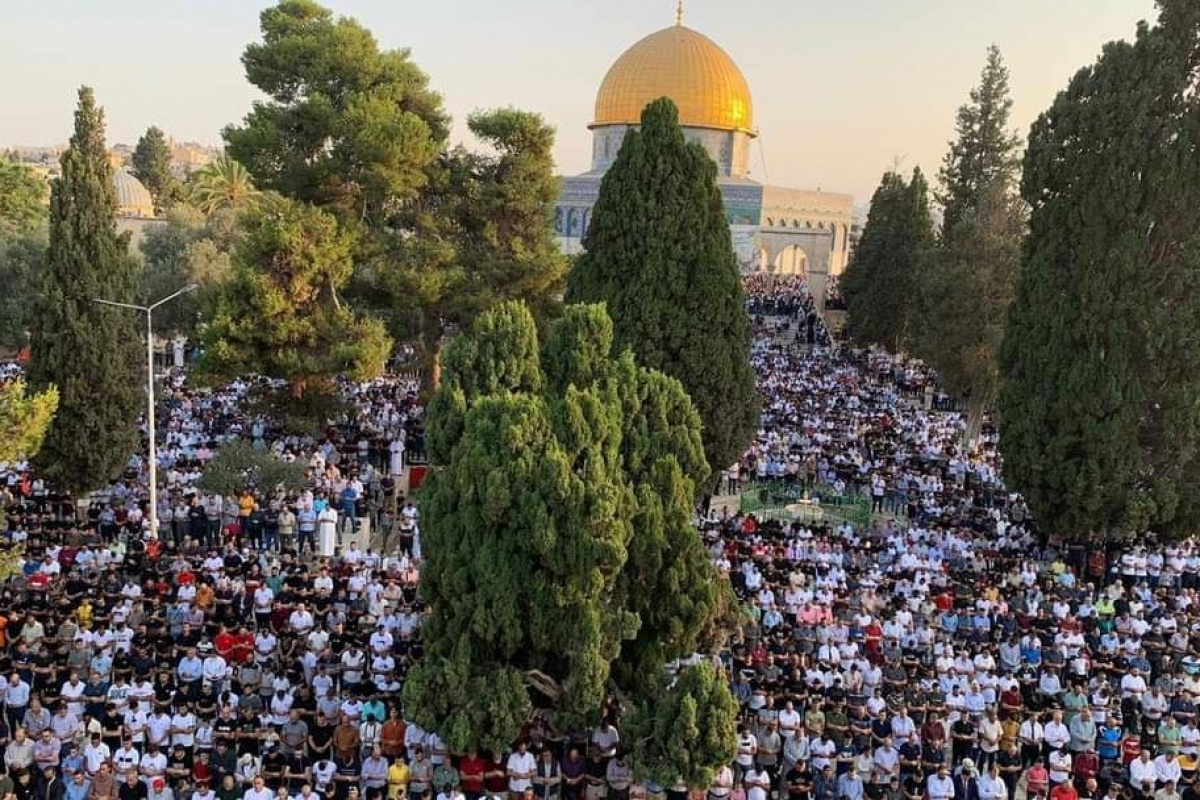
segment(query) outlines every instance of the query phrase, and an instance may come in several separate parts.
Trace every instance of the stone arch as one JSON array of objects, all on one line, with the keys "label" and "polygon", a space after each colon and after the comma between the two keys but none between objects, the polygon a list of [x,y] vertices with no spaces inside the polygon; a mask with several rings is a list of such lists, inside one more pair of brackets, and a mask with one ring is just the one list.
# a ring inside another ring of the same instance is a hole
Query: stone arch
[{"label": "stone arch", "polygon": [[808,259],[806,251],[801,245],[794,244],[783,247],[774,257],[772,261],[774,275],[806,275]]}]

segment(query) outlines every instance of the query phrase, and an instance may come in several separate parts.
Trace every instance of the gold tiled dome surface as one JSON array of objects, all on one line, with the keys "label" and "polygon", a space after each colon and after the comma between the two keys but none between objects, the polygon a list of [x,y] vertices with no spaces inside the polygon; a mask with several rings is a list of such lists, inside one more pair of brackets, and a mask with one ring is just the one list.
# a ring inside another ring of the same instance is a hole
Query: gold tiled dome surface
[{"label": "gold tiled dome surface", "polygon": [[643,107],[663,96],[671,98],[679,108],[680,122],[682,126],[753,132],[753,109],[750,91],[746,79],[728,54],[706,36],[681,25],[676,25],[649,35],[632,46],[613,64],[602,83],[596,99],[594,127],[615,124],[639,124]]}]

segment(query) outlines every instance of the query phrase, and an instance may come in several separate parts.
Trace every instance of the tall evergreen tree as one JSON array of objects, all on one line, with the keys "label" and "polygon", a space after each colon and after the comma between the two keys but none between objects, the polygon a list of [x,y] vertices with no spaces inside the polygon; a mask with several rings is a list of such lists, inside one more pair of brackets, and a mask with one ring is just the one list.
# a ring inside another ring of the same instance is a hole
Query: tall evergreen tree
[{"label": "tall evergreen tree", "polygon": [[1140,24],[1134,41],[1108,43],[1097,63],[1080,70],[1031,129],[1021,193],[1032,209],[1023,269],[1002,345],[1001,437],[1006,481],[1025,495],[1044,529],[1070,538],[1098,541],[1153,531],[1166,536],[1193,534],[1200,522],[1200,408],[1200,215],[1200,103],[1195,89],[1200,63],[1200,6],[1192,0],[1160,0],[1158,25]]},{"label": "tall evergreen tree", "polygon": [[420,196],[448,133],[449,121],[442,109],[441,98],[428,87],[428,79],[403,50],[382,51],[370,32],[353,19],[339,18],[312,0],[283,0],[260,14],[263,42],[248,45],[242,59],[248,80],[266,94],[270,100],[256,103],[242,126],[229,125],[223,132],[230,157],[249,169],[259,187],[332,209],[344,217],[382,224]]},{"label": "tall evergreen tree", "polygon": [[59,408],[37,460],[46,475],[71,492],[90,490],[117,475],[137,446],[139,413],[143,405],[144,354],[139,339],[138,318],[131,312],[94,303],[93,297],[129,303],[135,300],[137,265],[128,253],[128,237],[117,233],[115,192],[105,144],[102,110],[97,107],[90,87],[80,89],[74,134],[61,160],[62,175],[52,184],[49,247],[42,299],[33,329],[29,385],[40,390],[56,384],[60,397]]},{"label": "tall evergreen tree", "polygon": [[560,183],[555,174],[553,160],[554,131],[539,115],[510,108],[476,112],[467,120],[470,131],[488,150],[476,153],[458,147],[440,159],[436,181],[424,192],[419,212],[410,219],[414,236],[388,236],[367,266],[367,281],[380,290],[397,315],[397,327],[413,338],[437,339],[443,323],[466,327],[476,315],[500,302],[517,299],[526,303],[541,317],[550,315],[561,296],[567,263],[554,238],[553,215]]},{"label": "tall evergreen tree", "polygon": [[679,379],[699,409],[703,421],[706,460],[717,471],[740,459],[757,426],[758,397],[749,361],[750,325],[721,197],[716,184],[716,167],[700,145],[687,143],[679,124],[677,107],[664,97],[645,107],[640,129],[628,133],[616,160],[604,177],[581,255],[567,278],[567,302],[604,302],[614,322],[617,348],[632,348],[640,363]]},{"label": "tall evergreen tree", "polygon": [[[668,662],[694,653],[715,612],[722,585],[690,520],[697,485],[706,478],[698,415],[678,381],[637,365],[629,352],[613,355],[614,329],[602,306],[569,306],[540,349],[533,317],[522,304],[504,303],[476,318],[469,335],[459,337],[445,350],[445,378],[430,408],[430,455],[438,464],[426,489],[428,557],[420,591],[432,610],[422,635],[428,656],[414,668],[405,687],[405,708],[420,724],[438,732],[452,749],[507,746],[535,712],[549,714],[560,727],[595,723],[606,692],[615,683],[641,710],[646,728],[677,726],[669,749],[638,741],[628,743],[647,770],[689,779],[729,760],[736,707],[724,682],[696,678],[669,687]],[[685,725],[688,709],[706,723],[703,737]]]},{"label": "tall evergreen tree", "polygon": [[340,292],[351,275],[354,237],[331,215],[304,203],[295,202],[276,194],[267,194],[242,216],[242,229],[233,276],[224,286],[214,317],[205,332],[206,352],[201,366],[210,374],[228,377],[255,373],[289,381],[292,397],[300,398],[342,373],[364,381],[381,374],[392,345],[379,321],[358,316],[340,299]]},{"label": "tall evergreen tree", "polygon": [[1008,311],[1014,296],[1021,263],[1021,245],[1026,226],[1023,202],[1001,182],[985,189],[974,205],[944,237],[921,263],[918,331],[913,343],[913,353],[935,368],[946,390],[966,397],[967,421],[963,439],[970,444],[977,438],[986,412],[994,403],[1000,386],[998,357]]},{"label": "tall evergreen tree", "polygon": [[131,158],[132,174],[142,182],[153,197],[156,205],[163,206],[173,199],[180,191],[179,183],[171,172],[171,163],[172,155],[170,146],[163,131],[157,127],[152,126],[139,138]]},{"label": "tall evergreen tree", "polygon": [[1008,93],[1008,73],[997,47],[990,47],[979,85],[971,91],[970,101],[958,110],[957,124],[958,138],[951,144],[939,176],[942,187],[937,197],[943,205],[943,235],[920,266],[918,303],[920,313],[912,343],[913,352],[936,369],[946,389],[967,397],[968,419],[964,439],[970,443],[977,437],[986,410],[994,403],[999,384],[997,357],[1007,311],[1015,291],[1025,221],[1024,206],[1018,195],[1020,138],[1007,129],[1012,101]]},{"label": "tall evergreen tree", "polygon": [[472,114],[467,127],[486,145],[487,153],[448,147],[449,121],[426,76],[404,50],[382,50],[370,32],[353,19],[339,18],[312,0],[283,0],[261,14],[262,41],[248,45],[243,56],[247,78],[271,99],[256,104],[241,126],[229,125],[224,132],[229,155],[247,167],[259,187],[314,204],[337,215],[342,224],[360,227],[355,273],[346,293],[384,320],[395,334],[420,343],[426,356],[434,354],[448,327],[467,325],[480,311],[506,299],[526,300],[537,312],[554,312],[559,304],[566,264],[553,236],[553,210],[559,189],[552,158],[553,130],[539,115],[507,109]]},{"label": "tall evergreen tree", "polygon": [[918,322],[916,315],[921,263],[934,241],[933,225],[930,213],[928,185],[920,169],[915,168],[910,182],[894,171],[886,173],[874,195],[861,240],[841,281],[841,289],[847,305],[849,336],[862,345],[878,345],[897,353],[910,346]]},{"label": "tall evergreen tree", "polygon": [[953,230],[968,213],[978,208],[980,200],[989,187],[998,184],[1015,188],[1020,162],[1020,137],[1008,128],[1012,103],[1009,93],[1009,71],[997,46],[991,45],[979,84],[971,90],[969,102],[959,108],[956,120],[957,138],[951,143],[938,176],[941,188],[936,197],[943,210],[943,234]]}]

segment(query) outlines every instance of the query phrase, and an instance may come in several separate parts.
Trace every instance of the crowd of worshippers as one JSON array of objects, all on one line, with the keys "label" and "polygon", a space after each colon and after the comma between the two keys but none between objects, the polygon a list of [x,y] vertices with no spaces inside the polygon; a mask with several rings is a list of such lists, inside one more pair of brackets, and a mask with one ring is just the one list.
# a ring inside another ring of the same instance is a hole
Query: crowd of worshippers
[{"label": "crowd of worshippers", "polygon": [[[759,519],[712,506],[697,519],[714,564],[730,581],[746,612],[718,655],[740,708],[734,758],[706,786],[658,785],[634,773],[621,736],[622,704],[614,697],[591,730],[561,731],[541,716],[498,752],[451,752],[439,736],[407,719],[400,696],[408,670],[422,655],[420,510],[396,485],[420,434],[422,411],[414,384],[397,378],[344,387],[352,409],[319,437],[288,436],[245,410],[249,385],[191,391],[172,378],[160,465],[167,478],[160,539],[148,536],[145,463],[140,460],[82,511],[21,463],[0,467],[7,542],[25,547],[22,573],[0,589],[0,668],[2,692],[0,800],[458,800],[506,796],[523,800],[619,800],[661,796],[674,800],[1100,800],[1197,800],[1200,551],[1190,543],[1147,543],[1124,551],[1058,547],[1002,483],[994,427],[965,448],[960,415],[924,403],[922,389],[933,378],[921,365],[876,353],[808,344],[787,327],[811,301],[774,307],[779,289],[750,283],[751,311],[757,318],[753,361],[764,396],[762,425],[736,477],[740,483],[789,482],[814,497],[857,491],[873,498],[870,524]],[[310,484],[304,491],[209,498],[199,486],[205,460],[234,437],[306,465]],[[392,519],[366,546],[353,538],[362,510]],[[304,531],[299,517],[316,511],[317,527]],[[249,517],[263,513],[261,536]]]}]

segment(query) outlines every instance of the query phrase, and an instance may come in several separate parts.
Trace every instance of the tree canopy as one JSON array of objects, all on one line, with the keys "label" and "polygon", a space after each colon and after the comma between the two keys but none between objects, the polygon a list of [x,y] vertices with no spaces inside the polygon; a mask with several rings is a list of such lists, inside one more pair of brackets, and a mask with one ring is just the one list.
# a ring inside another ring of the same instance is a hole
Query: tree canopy
[{"label": "tree canopy", "polygon": [[217,376],[259,374],[288,381],[296,397],[342,373],[365,381],[382,373],[392,345],[379,321],[358,316],[338,296],[351,274],[354,238],[333,216],[311,206],[270,193],[243,214],[232,279],[225,284],[213,318],[205,332],[204,372]]},{"label": "tree canopy", "polygon": [[409,336],[437,338],[443,324],[467,326],[478,313],[504,300],[523,300],[541,317],[551,313],[561,293],[568,262],[557,246],[553,231],[553,213],[559,187],[553,164],[554,131],[539,115],[511,108],[473,113],[467,127],[487,148],[483,153],[456,148],[441,157],[435,182],[424,193],[419,211],[409,218],[411,236],[386,236],[366,266],[362,280],[397,317],[395,328]]},{"label": "tree canopy", "polygon": [[935,195],[943,210],[943,235],[953,230],[969,212],[978,209],[981,199],[992,186],[999,185],[1015,189],[1020,165],[1020,137],[1009,128],[1012,100],[1009,93],[1009,71],[997,46],[992,45],[988,50],[986,63],[982,71],[979,84],[971,90],[969,102],[959,108],[956,119],[956,139],[951,142],[939,174],[940,191]]},{"label": "tree canopy", "polygon": [[45,224],[47,217],[47,204],[48,187],[46,181],[28,168],[0,157],[0,236],[5,236],[38,228]]},{"label": "tree canopy", "polygon": [[1161,0],[1158,25],[1140,24],[1135,40],[1108,43],[1095,63],[1079,71],[1032,127],[1020,191],[1032,210],[1022,272],[1001,349],[1001,437],[1006,483],[1024,494],[1043,528],[1073,539],[1099,541],[1154,531],[1167,536],[1192,534],[1200,521],[1200,363],[1200,232],[1196,222],[1200,201],[1200,102],[1195,91],[1200,59],[1200,6],[1190,0]]},{"label": "tree canopy", "polygon": [[29,458],[39,450],[58,406],[58,393],[56,387],[50,387],[38,395],[28,395],[24,381],[16,380],[0,384],[0,463],[13,463]]},{"label": "tree canopy", "polygon": [[139,245],[144,265],[138,292],[139,301],[145,304],[154,302],[189,284],[197,285],[197,290],[181,296],[155,310],[154,319],[156,333],[179,333],[190,336],[197,334],[203,317],[211,313],[221,290],[233,275],[233,260],[239,233],[237,215],[231,210],[215,211],[207,217],[187,204],[175,204],[166,213],[166,224],[147,229]]},{"label": "tree canopy", "polygon": [[718,184],[716,167],[700,145],[685,141],[674,102],[662,97],[643,110],[640,130],[630,130],[614,163],[604,177],[584,243],[585,250],[567,276],[567,302],[604,302],[613,320],[618,349],[630,348],[642,364],[680,379],[701,413],[706,459],[716,469],[724,469],[740,458],[751,441],[758,421],[758,397],[749,360],[751,328]]},{"label": "tree canopy", "polygon": [[847,306],[849,336],[863,346],[878,345],[896,353],[911,344],[912,337],[919,324],[916,301],[920,287],[919,272],[922,260],[935,240],[930,212],[928,185],[920,169],[916,167],[910,181],[895,171],[887,171],[873,196],[869,214],[858,246],[841,280],[841,290]]},{"label": "tree canopy", "polygon": [[254,201],[259,193],[248,170],[224,152],[220,157],[194,174],[189,184],[187,194],[191,203],[204,214],[209,215],[222,211],[237,211]]},{"label": "tree canopy", "polygon": [[166,205],[180,193],[180,185],[171,170],[172,151],[163,131],[157,127],[152,126],[139,138],[131,158],[132,174],[144,185],[154,198],[155,204],[161,207]]},{"label": "tree canopy", "polygon": [[1008,73],[997,47],[990,47],[979,85],[971,91],[970,101],[957,112],[957,139],[951,144],[939,176],[941,187],[938,198],[943,205],[942,236],[920,264],[917,304],[920,311],[912,342],[913,353],[935,368],[948,391],[968,397],[967,441],[975,439],[987,409],[994,403],[999,386],[998,352],[1009,305],[1014,296],[1025,226],[1025,208],[1018,194],[1020,139],[1008,129],[1012,101],[1008,93]]},{"label": "tree canopy", "polygon": [[94,298],[130,303],[135,301],[137,265],[128,252],[128,235],[118,235],[115,222],[115,192],[105,144],[103,116],[89,87],[80,89],[74,133],[61,159],[62,173],[52,186],[48,253],[41,300],[34,318],[29,382],[38,392],[57,385],[60,404],[39,455],[41,473],[69,491],[89,490],[117,475],[138,446],[138,421],[144,402],[144,355],[139,337],[139,317],[130,311],[96,304]]},{"label": "tree canopy", "polygon": [[[446,347],[444,380],[429,409],[429,452],[436,465],[423,491],[428,553],[420,591],[432,609],[423,634],[428,657],[414,668],[405,687],[406,708],[421,725],[439,732],[451,748],[505,746],[537,710],[565,726],[595,722],[610,687],[617,684],[639,701],[689,689],[687,685],[668,689],[667,662],[694,653],[718,604],[722,587],[690,518],[698,487],[707,477],[697,412],[678,381],[637,365],[631,353],[613,354],[614,329],[602,306],[569,306],[540,345],[533,317],[524,305],[507,302],[477,317],[470,331]],[[722,682],[692,699],[713,719],[713,739],[733,725],[727,687]],[[647,751],[644,758],[657,769],[688,777],[695,766],[671,753]],[[697,765],[711,767],[712,750],[693,754]],[[678,706],[674,701],[654,704],[653,716]]]},{"label": "tree canopy", "polygon": [[251,443],[238,440],[223,445],[212,460],[205,465],[200,485],[204,491],[223,495],[238,494],[248,489],[255,489],[268,494],[278,488],[294,491],[302,489],[306,482],[306,466],[301,463],[287,463],[268,451],[258,451]]},{"label": "tree canopy", "polygon": [[242,58],[248,80],[270,98],[256,103],[241,126],[231,125],[223,130],[230,157],[248,168],[261,188],[275,190],[290,197],[330,208],[347,217],[381,223],[418,197],[448,134],[449,121],[442,109],[440,97],[429,88],[427,78],[403,50],[382,51],[371,33],[352,19],[338,17],[311,0],[283,0],[260,15],[263,42],[249,44]]}]

